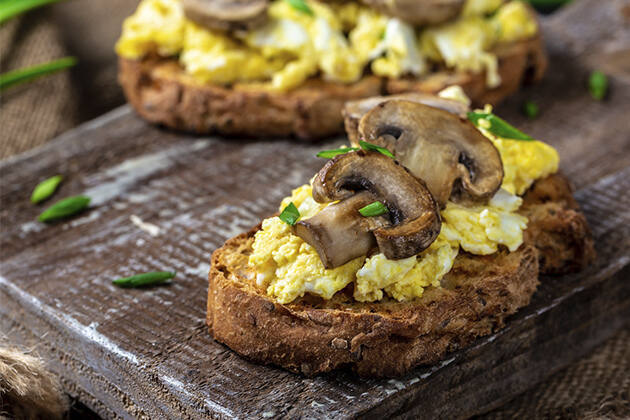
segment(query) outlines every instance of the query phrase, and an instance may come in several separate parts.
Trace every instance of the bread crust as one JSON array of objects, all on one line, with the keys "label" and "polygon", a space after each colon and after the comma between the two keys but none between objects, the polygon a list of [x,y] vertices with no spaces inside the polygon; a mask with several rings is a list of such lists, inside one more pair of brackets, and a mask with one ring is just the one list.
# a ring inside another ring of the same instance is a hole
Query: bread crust
[{"label": "bread crust", "polygon": [[585,216],[581,211],[572,194],[573,188],[569,181],[563,176],[559,174],[553,174],[544,179],[537,182],[525,193],[523,204],[519,212],[527,217],[531,221],[525,233],[525,240],[534,244],[538,251],[541,274],[562,274],[579,271],[592,263],[596,257],[593,238]]},{"label": "bread crust", "polygon": [[[446,353],[469,344],[477,337],[489,334],[504,325],[505,318],[528,304],[538,284],[539,254],[547,252],[547,246],[539,249],[536,235],[547,234],[548,225],[566,217],[560,214],[552,220],[543,211],[541,220],[536,219],[539,213],[532,212],[526,241],[517,251],[509,253],[505,250],[488,256],[473,255],[460,251],[452,270],[442,279],[442,288],[428,288],[422,297],[410,302],[399,302],[386,298],[380,302],[360,303],[353,300],[350,289],[339,292],[329,301],[308,295],[286,305],[280,304],[256,286],[254,273],[247,268],[247,261],[258,226],[248,232],[228,240],[224,246],[213,253],[209,278],[207,323],[215,339],[225,344],[240,354],[259,363],[272,364],[309,376],[342,368],[351,368],[361,376],[390,377],[402,375],[417,365],[434,363],[444,357]],[[555,257],[547,254],[545,263],[556,257],[553,267],[573,268],[590,263],[595,255],[584,217],[572,201],[565,205],[559,201],[553,202],[564,215],[575,212],[569,219],[582,218],[588,232],[577,230],[569,234],[567,241],[553,235],[556,249],[579,247],[584,250],[581,261],[572,261],[580,253],[564,252]],[[566,182],[559,174],[538,182],[525,199],[528,210],[551,203],[540,203],[542,191],[556,190],[554,197],[571,196]],[[577,224],[561,222],[565,234]],[[583,234],[581,246],[576,244],[578,234]]]},{"label": "bread crust", "polygon": [[344,84],[328,82],[318,78],[310,79],[303,85],[287,92],[271,92],[240,84],[229,87],[200,83],[185,73],[176,60],[161,58],[151,55],[141,60],[119,59],[119,81],[129,102],[142,117],[153,123],[161,124],[174,129],[204,134],[215,133],[253,137],[292,136],[302,140],[312,140],[343,133],[342,109],[346,101],[382,95],[414,91],[436,93],[446,87],[455,84],[460,84],[475,104],[497,103],[517,90],[521,84],[540,80],[548,64],[541,37],[531,39],[497,46],[495,52],[499,59],[499,73],[503,81],[498,88],[488,89],[485,82],[485,74],[458,73],[449,71],[439,71],[423,77],[388,80],[369,75],[354,84]]},{"label": "bread crust", "polygon": [[[245,257],[250,250],[255,230],[230,240],[213,254],[209,288],[208,319],[214,338],[247,358],[261,363],[278,365],[294,372],[312,375],[344,367],[351,367],[363,376],[399,376],[418,364],[436,362],[448,351],[467,344],[477,336],[489,334],[494,328],[502,325],[505,317],[527,304],[537,285],[538,264],[534,248],[526,245],[514,253],[502,253],[479,258],[466,255],[459,257],[444,282],[453,287],[428,290],[422,298],[409,303],[402,303],[390,300],[372,303],[345,302],[338,296],[329,303],[310,298],[301,299],[285,305],[277,303],[262,290],[255,288],[244,267],[234,266],[230,259],[236,251]],[[493,272],[485,271],[485,266],[496,268]],[[238,262],[246,266],[246,258]]]}]

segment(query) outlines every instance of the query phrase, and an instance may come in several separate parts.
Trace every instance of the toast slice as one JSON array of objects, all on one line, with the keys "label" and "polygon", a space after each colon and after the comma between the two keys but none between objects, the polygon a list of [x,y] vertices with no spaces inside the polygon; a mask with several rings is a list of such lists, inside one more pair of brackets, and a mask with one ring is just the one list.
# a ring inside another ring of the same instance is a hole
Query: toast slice
[{"label": "toast slice", "polygon": [[304,85],[287,92],[272,92],[238,84],[228,87],[200,83],[185,73],[176,60],[151,56],[137,61],[119,58],[119,81],[129,102],[142,117],[153,123],[162,124],[170,128],[204,134],[215,132],[223,134],[256,137],[293,136],[302,140],[312,140],[344,132],[342,111],[345,101],[375,96],[413,91],[435,93],[450,85],[460,85],[475,104],[482,105],[488,103],[495,104],[516,91],[524,83],[535,82],[543,76],[547,65],[542,39],[538,36],[531,39],[497,46],[494,51],[498,57],[498,69],[502,82],[499,87],[490,89],[486,86],[485,74],[459,73],[441,69],[422,78],[407,78],[396,80],[388,80],[371,75],[364,76],[360,81],[349,85],[329,82],[316,78],[308,80]]},{"label": "toast slice", "polygon": [[523,197],[523,205],[519,211],[531,221],[525,233],[525,240],[534,244],[538,250],[540,268],[540,272],[544,274],[562,274],[579,271],[594,261],[596,255],[591,232],[586,219],[580,209],[572,194],[573,189],[569,182],[563,175],[554,174],[533,184]]},{"label": "toast slice", "polygon": [[[584,217],[571,197],[569,184],[559,175],[553,175],[538,182],[525,197],[524,213],[530,214],[527,241],[515,252],[502,251],[486,256],[477,256],[460,251],[452,269],[442,280],[442,288],[428,288],[422,297],[410,302],[399,302],[385,297],[381,302],[361,303],[353,300],[351,290],[343,290],[328,301],[312,296],[306,296],[286,305],[277,303],[255,284],[255,274],[247,266],[257,228],[226,241],[225,245],[213,253],[209,281],[207,323],[215,339],[249,359],[262,363],[278,365],[291,371],[311,375],[348,367],[364,376],[385,377],[402,375],[417,365],[435,363],[448,352],[467,345],[477,337],[486,335],[503,326],[506,318],[528,303],[538,284],[539,258],[553,273],[590,264],[594,256],[593,243]],[[539,209],[555,204],[555,215]]]}]

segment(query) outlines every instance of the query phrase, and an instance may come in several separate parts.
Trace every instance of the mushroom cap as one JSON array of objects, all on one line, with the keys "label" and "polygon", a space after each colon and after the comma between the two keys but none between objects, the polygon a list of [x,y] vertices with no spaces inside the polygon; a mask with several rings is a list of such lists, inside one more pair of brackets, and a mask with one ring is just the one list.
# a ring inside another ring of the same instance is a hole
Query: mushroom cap
[{"label": "mushroom cap", "polygon": [[363,3],[380,11],[390,16],[398,18],[413,25],[419,25],[438,24],[452,19],[460,13],[464,4],[465,0],[425,0],[421,1],[417,0],[362,0]]},{"label": "mushroom cap", "polygon": [[465,118],[469,108],[466,104],[456,100],[444,98],[431,94],[414,92],[385,96],[378,96],[347,102],[344,107],[343,112],[345,128],[350,141],[354,146],[358,146],[359,142],[358,128],[361,118],[380,103],[391,100],[406,100],[423,104],[448,111],[461,117]]},{"label": "mushroom cap", "polygon": [[353,195],[337,203],[330,205],[312,217],[301,220],[293,226],[293,233],[315,248],[322,262],[326,268],[338,267],[355,258],[366,255],[376,244],[375,238],[371,231],[371,226],[377,221],[371,220],[377,218],[365,218],[360,215],[359,209],[375,201],[375,197],[369,192],[365,191]]},{"label": "mushroom cap", "polygon": [[269,0],[183,0],[183,7],[186,17],[196,23],[211,29],[223,31],[236,31],[241,30],[245,31],[257,27],[261,26],[267,21],[267,9],[269,5]]},{"label": "mushroom cap", "polygon": [[500,155],[490,140],[478,131],[469,121],[449,112],[419,103],[403,100],[393,100],[379,104],[364,116],[359,123],[359,138],[389,149],[404,166],[416,177],[425,181],[430,191],[442,207],[453,194],[455,199],[487,200],[500,188],[503,178],[503,167]]},{"label": "mushroom cap", "polygon": [[336,156],[323,167],[313,181],[313,198],[319,202],[327,202],[344,199],[364,190],[368,191],[388,208],[389,223],[384,226],[375,227],[372,231],[380,250],[388,259],[401,259],[416,255],[429,246],[440,232],[441,222],[436,202],[424,183],[412,175],[394,160],[378,152],[359,151]]}]

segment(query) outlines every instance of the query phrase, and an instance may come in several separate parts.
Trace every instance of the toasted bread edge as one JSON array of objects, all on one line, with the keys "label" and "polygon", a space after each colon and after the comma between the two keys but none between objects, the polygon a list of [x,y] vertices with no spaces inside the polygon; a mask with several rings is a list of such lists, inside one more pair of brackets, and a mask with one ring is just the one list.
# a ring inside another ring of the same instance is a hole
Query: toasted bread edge
[{"label": "toasted bread edge", "polygon": [[506,317],[528,304],[538,284],[538,273],[553,273],[573,271],[591,263],[595,257],[592,237],[585,218],[571,194],[570,184],[562,175],[554,174],[536,183],[524,197],[523,213],[531,217],[525,243],[515,252],[502,251],[489,256],[478,256],[460,252],[452,269],[442,281],[443,288],[427,290],[422,298],[410,303],[388,300],[368,304],[341,300],[313,304],[306,298],[287,305],[279,304],[255,286],[255,279],[246,272],[247,258],[257,227],[228,241],[213,253],[209,280],[207,321],[214,338],[247,358],[260,363],[278,365],[294,372],[313,375],[345,367],[351,368],[362,376],[387,377],[400,376],[417,365],[433,363],[443,358],[447,352],[466,346],[478,337],[489,334],[502,326]]},{"label": "toasted bread edge", "polygon": [[416,91],[435,94],[447,86],[460,85],[475,104],[480,105],[487,103],[496,104],[519,89],[522,84],[536,81],[542,78],[547,66],[547,59],[541,37],[537,36],[528,40],[498,45],[495,49],[499,62],[498,68],[503,84],[491,90],[486,86],[484,73],[477,74],[442,71],[420,78],[407,78],[388,80],[372,76],[366,76],[356,83],[347,85],[329,82],[319,79],[309,79],[304,85],[287,92],[274,92],[238,85],[227,87],[209,84],[202,84],[186,74],[175,59],[166,59],[151,55],[141,60],[119,59],[119,81],[130,104],[144,118],[153,123],[161,124],[174,129],[205,134],[216,132],[221,134],[255,137],[292,136],[302,140],[312,140],[343,133],[342,109],[346,101],[382,95]]}]

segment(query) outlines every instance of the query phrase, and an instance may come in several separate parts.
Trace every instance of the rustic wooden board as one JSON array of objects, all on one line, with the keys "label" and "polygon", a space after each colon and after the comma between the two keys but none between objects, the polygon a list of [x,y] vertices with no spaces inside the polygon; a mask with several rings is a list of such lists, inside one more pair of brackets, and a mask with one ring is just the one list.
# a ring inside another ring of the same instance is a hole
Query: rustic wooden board
[{"label": "rustic wooden board", "polygon": [[[106,418],[292,417],[329,418],[389,416],[440,418],[465,417],[492,409],[584,354],[611,335],[630,318],[630,134],[630,35],[627,29],[630,7],[627,1],[581,1],[544,23],[553,61],[546,81],[504,104],[499,113],[560,150],[563,170],[578,187],[577,196],[593,228],[600,257],[594,266],[577,275],[544,279],[531,304],[512,317],[504,330],[477,341],[473,347],[454,353],[438,365],[419,368],[404,378],[393,380],[365,380],[346,372],[308,378],[249,363],[211,339],[204,324],[209,255],[229,236],[239,233],[275,211],[280,199],[293,187],[305,183],[323,162],[313,157],[318,150],[346,142],[340,138],[317,144],[299,145],[283,139],[264,142],[187,136],[148,126],[124,106],[57,139],[44,148],[1,163],[0,331],[24,345],[35,345],[61,376],[66,390]],[[41,209],[27,202],[34,183],[58,172],[67,175],[57,197],[83,193],[93,196],[95,208],[75,219],[48,226],[33,221]],[[112,286],[109,280],[138,271],[174,269],[180,273],[172,286],[141,290],[122,290]],[[613,75],[611,95],[605,103],[592,102],[583,85],[590,68],[604,66]],[[517,112],[524,97],[533,98],[541,105],[542,117],[527,122]],[[131,214],[160,227],[160,235],[153,237],[130,222]]]}]

